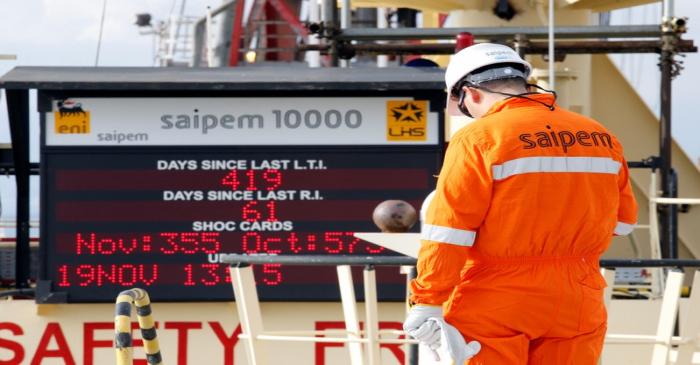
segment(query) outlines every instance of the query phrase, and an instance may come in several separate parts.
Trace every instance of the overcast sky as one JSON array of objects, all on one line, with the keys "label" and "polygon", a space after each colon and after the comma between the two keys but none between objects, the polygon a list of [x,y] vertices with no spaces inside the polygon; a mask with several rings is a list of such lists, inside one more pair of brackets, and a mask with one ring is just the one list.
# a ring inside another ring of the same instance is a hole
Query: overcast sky
[{"label": "overcast sky", "polygon": [[[82,66],[94,66],[102,5],[102,0],[32,0],[28,1],[0,1],[0,54],[17,54],[17,61],[0,60],[0,75],[19,65],[32,65],[55,66],[61,65]],[[151,13],[155,19],[166,19],[170,14],[179,10],[181,0],[107,0],[106,14],[99,66],[153,66],[153,40],[151,36],[139,35],[139,29],[133,24],[135,13]],[[698,92],[696,83],[700,78],[700,55],[692,54],[684,58],[686,69],[674,82],[673,97],[673,133],[677,140],[694,161],[700,160],[700,126],[697,115]],[[614,58],[632,83],[652,109],[658,113],[658,91],[659,73],[656,64],[659,56],[653,55],[639,56],[635,55]],[[638,24],[658,23],[660,8],[657,3],[653,5],[615,12],[612,17],[613,25],[631,22]],[[693,0],[676,0],[677,14],[689,17],[690,32],[686,37],[700,42],[700,25],[695,26],[694,20],[700,20],[700,2]],[[14,216],[14,180],[6,177],[0,177],[0,197],[5,206],[3,218]],[[188,0],[185,15],[204,16],[207,4],[216,7],[222,0]],[[9,143],[9,138],[4,96],[0,107],[0,143]],[[38,119],[35,115],[32,121],[33,135],[32,161],[38,160]],[[38,197],[38,187],[35,179],[32,186],[34,195]],[[34,201],[32,215],[36,219],[38,202]]]}]

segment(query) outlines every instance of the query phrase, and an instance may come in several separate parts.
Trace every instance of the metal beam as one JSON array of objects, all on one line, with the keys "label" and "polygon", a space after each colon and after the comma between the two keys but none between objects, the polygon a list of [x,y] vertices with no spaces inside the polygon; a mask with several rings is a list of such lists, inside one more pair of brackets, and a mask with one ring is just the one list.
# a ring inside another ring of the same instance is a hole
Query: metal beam
[{"label": "metal beam", "polygon": [[13,159],[17,193],[16,208],[16,248],[15,287],[20,289],[29,287],[30,269],[30,194],[29,179],[30,173],[29,150],[29,90],[12,90],[6,89],[6,96],[13,153]]},{"label": "metal beam", "polygon": [[[277,255],[261,254],[257,255],[235,254],[222,254],[219,263],[243,267],[255,264],[272,264],[316,266],[354,265],[391,266],[415,266],[417,261],[415,258],[404,256],[338,256],[316,255]],[[700,260],[692,259],[601,259],[599,263],[601,267],[700,267]]]},{"label": "metal beam", "polygon": [[[548,34],[548,27],[474,27],[472,28],[389,28],[385,29],[369,28],[355,28],[344,30],[334,38],[341,40],[403,40],[407,39],[418,40],[453,39],[460,33],[465,32],[473,34],[476,39],[513,39],[516,34],[521,34],[530,39],[546,39]],[[658,37],[661,30],[659,25],[630,25],[626,26],[586,26],[556,27],[555,32],[558,39],[612,38],[645,38]]]},{"label": "metal beam", "polygon": [[[613,41],[600,40],[596,41],[561,41],[555,42],[556,54],[601,54],[624,53],[660,53],[662,49],[662,42],[658,40],[626,41]],[[358,53],[395,54],[454,54],[455,48],[455,43],[433,43],[411,44],[403,43],[399,44],[371,43],[354,44],[344,43],[338,46],[350,51]],[[534,54],[543,55],[548,53],[548,42],[538,41],[540,42],[529,42],[519,46],[519,51],[523,54]],[[678,52],[698,52],[692,40],[682,40],[677,43]],[[302,51],[317,51],[328,52],[330,45],[300,45],[298,49]],[[340,52],[352,54],[352,52]]]},{"label": "metal beam", "polygon": [[[14,164],[8,164],[0,163],[0,175],[15,175],[16,171],[14,167]],[[30,163],[30,175],[39,175],[39,164],[37,163]]]}]

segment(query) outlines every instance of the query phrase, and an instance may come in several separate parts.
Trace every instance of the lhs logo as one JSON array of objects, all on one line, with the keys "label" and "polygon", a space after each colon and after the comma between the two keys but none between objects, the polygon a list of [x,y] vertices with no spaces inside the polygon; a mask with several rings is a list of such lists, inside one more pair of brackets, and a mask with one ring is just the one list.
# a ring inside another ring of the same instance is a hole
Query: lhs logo
[{"label": "lhs logo", "polygon": [[54,112],[55,126],[55,134],[90,134],[90,112],[82,109],[82,104],[69,99],[57,101],[56,105],[59,110]]},{"label": "lhs logo", "polygon": [[421,100],[411,101],[402,100],[398,101],[387,101],[387,141],[427,141],[426,129],[427,121],[427,100]]}]

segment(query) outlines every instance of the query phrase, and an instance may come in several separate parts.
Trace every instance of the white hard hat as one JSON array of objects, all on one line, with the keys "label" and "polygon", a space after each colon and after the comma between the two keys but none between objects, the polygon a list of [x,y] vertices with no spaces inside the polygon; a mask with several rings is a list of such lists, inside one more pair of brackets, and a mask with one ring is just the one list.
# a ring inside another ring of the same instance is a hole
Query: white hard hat
[{"label": "white hard hat", "polygon": [[445,79],[448,95],[448,113],[452,115],[461,115],[457,106],[457,101],[453,100],[449,97],[452,90],[461,79],[478,69],[488,66],[500,64],[515,64],[522,65],[525,72],[507,67],[490,72],[489,75],[481,77],[474,77],[473,83],[477,84],[481,82],[507,78],[520,77],[526,79],[529,77],[532,68],[530,64],[519,56],[514,50],[507,46],[498,44],[488,43],[480,43],[463,49],[452,56],[445,73]]}]

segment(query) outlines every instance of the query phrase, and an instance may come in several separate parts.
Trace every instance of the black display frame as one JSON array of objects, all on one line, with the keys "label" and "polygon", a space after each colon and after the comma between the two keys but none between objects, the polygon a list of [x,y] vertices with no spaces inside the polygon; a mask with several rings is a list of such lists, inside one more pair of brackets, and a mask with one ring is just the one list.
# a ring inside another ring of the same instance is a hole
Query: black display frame
[{"label": "black display frame", "polygon": [[[40,114],[40,163],[41,181],[40,196],[41,222],[48,222],[48,209],[46,209],[48,199],[47,162],[51,154],[97,154],[118,151],[158,153],[160,151],[169,150],[206,152],[218,149],[241,149],[266,151],[281,150],[321,149],[331,151],[340,151],[359,148],[386,151],[406,151],[431,153],[435,155],[436,175],[440,168],[445,148],[444,93],[436,90],[304,90],[300,95],[300,90],[276,90],[272,92],[268,90],[247,91],[233,90],[157,90],[40,90],[38,94],[38,110]],[[140,97],[145,98],[156,97],[160,98],[167,97],[179,98],[196,97],[228,98],[255,97],[302,97],[383,97],[410,98],[429,101],[430,111],[438,114],[437,145],[399,145],[309,146],[296,145],[284,146],[242,146],[238,147],[229,145],[187,146],[46,146],[46,126],[45,113],[51,111],[53,100],[69,98],[109,98]],[[51,253],[49,244],[41,244],[40,251],[39,279],[36,299],[38,303],[85,302],[109,302],[114,299],[110,297],[83,300],[74,300],[68,292],[55,288],[49,278],[47,257]],[[273,299],[276,301],[337,301],[340,294],[329,297],[319,298],[304,296],[297,296]],[[403,299],[405,288],[393,288],[389,296],[380,294],[380,300],[398,301]],[[213,299],[200,297],[196,298],[176,297],[164,301],[188,302],[193,301],[207,301]],[[40,235],[46,241],[50,236],[47,225],[41,224]],[[231,298],[216,298],[215,300],[231,300]]]}]

